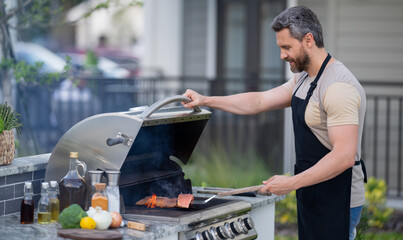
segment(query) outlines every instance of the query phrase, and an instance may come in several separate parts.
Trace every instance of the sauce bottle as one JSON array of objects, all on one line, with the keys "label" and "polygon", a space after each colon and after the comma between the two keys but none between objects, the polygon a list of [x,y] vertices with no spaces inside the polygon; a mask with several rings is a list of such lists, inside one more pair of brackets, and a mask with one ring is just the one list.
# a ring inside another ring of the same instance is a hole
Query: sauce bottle
[{"label": "sauce bottle", "polygon": [[108,211],[108,198],[105,193],[106,185],[105,183],[96,183],[95,186],[96,192],[93,194],[91,202],[91,206],[94,208],[96,208],[98,206],[102,208],[102,210]]},{"label": "sauce bottle", "polygon": [[57,181],[50,181],[50,185],[49,194],[50,199],[51,217],[51,222],[58,222],[58,219],[60,211],[60,203],[58,197],[59,190]]},{"label": "sauce bottle", "polygon": [[49,183],[47,182],[42,182],[41,193],[41,195],[38,206],[38,223],[43,224],[49,224],[51,221],[50,200],[49,195],[48,190],[49,192]]},{"label": "sauce bottle", "polygon": [[20,216],[20,223],[23,224],[32,224],[34,220],[34,206],[33,195],[32,182],[25,182],[24,187],[24,198],[21,203]]},{"label": "sauce bottle", "polygon": [[102,176],[104,172],[105,171],[97,170],[89,170],[88,172],[91,184],[89,189],[88,190],[88,200],[90,200],[86,203],[89,204],[86,206],[91,206],[92,197],[96,191],[95,186],[95,184],[100,183],[101,181]]},{"label": "sauce bottle", "polygon": [[[83,177],[87,171],[87,167],[85,163],[78,160],[78,152],[70,152],[70,159],[69,170],[65,177],[63,177],[61,181],[59,186],[60,190],[60,211],[74,203],[79,204],[83,210],[86,210],[87,190],[87,186],[85,181]],[[78,171],[78,166],[81,166],[83,169],[83,175],[80,175]]]}]

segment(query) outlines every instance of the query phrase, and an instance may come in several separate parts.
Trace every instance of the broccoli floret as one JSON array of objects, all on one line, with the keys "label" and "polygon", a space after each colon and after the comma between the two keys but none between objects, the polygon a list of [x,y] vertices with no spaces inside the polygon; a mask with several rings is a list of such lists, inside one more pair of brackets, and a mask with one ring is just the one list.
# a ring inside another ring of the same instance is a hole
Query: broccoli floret
[{"label": "broccoli floret", "polygon": [[59,216],[59,222],[61,225],[63,229],[80,228],[80,222],[82,218],[87,216],[87,213],[77,204],[72,204],[61,212]]}]

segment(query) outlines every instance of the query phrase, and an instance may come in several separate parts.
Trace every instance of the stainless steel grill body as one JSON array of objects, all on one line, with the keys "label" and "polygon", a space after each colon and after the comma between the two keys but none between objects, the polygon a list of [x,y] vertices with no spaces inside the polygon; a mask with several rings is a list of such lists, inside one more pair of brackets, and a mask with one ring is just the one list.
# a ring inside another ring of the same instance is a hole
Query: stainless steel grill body
[{"label": "stainless steel grill body", "polygon": [[[64,134],[55,147],[50,157],[46,170],[45,181],[55,180],[60,181],[65,175],[69,167],[69,152],[78,152],[80,160],[86,162],[88,170],[120,170],[119,188],[124,205],[121,209],[123,217],[127,220],[145,220],[166,222],[170,221],[188,225],[189,229],[179,234],[179,239],[221,239],[213,237],[217,230],[219,236],[223,230],[230,238],[236,235],[235,239],[252,239],[256,238],[256,232],[253,228],[245,230],[244,223],[239,221],[247,221],[251,205],[243,201],[234,201],[222,199],[214,199],[200,209],[149,209],[144,206],[135,206],[137,201],[154,193],[158,196],[169,197],[177,197],[179,193],[192,193],[191,181],[185,177],[180,164],[187,163],[211,115],[209,111],[197,108],[193,110],[180,107],[167,107],[166,105],[175,102],[190,101],[185,96],[175,96],[157,101],[144,111],[136,108],[126,112],[106,113],[93,116],[83,120],[75,125]],[[87,183],[90,183],[89,174],[86,174]],[[104,176],[100,181],[108,182]]]}]

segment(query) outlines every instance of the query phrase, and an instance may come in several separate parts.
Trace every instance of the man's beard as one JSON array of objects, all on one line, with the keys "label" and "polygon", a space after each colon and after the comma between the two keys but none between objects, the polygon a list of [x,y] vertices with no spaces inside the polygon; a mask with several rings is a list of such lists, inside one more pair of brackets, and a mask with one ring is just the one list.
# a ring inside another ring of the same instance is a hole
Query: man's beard
[{"label": "man's beard", "polygon": [[[294,73],[298,73],[303,71],[306,70],[310,62],[310,58],[306,52],[307,51],[301,50],[301,54],[295,59],[285,59],[290,62],[290,70]],[[291,65],[291,62],[295,63],[294,64],[294,66]]]}]

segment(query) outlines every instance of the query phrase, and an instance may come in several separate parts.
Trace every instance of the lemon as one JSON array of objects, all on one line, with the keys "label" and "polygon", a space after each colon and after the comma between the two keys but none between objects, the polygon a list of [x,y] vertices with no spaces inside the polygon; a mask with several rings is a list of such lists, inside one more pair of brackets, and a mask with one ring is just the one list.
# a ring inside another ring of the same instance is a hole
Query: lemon
[{"label": "lemon", "polygon": [[96,224],[95,220],[90,217],[85,217],[81,219],[80,223],[80,227],[83,229],[95,229],[96,225]]}]

